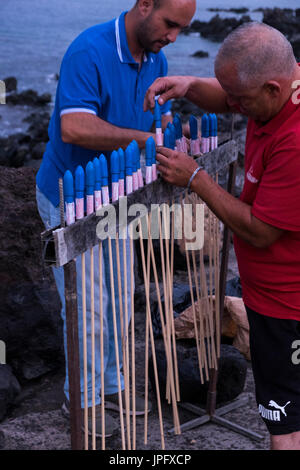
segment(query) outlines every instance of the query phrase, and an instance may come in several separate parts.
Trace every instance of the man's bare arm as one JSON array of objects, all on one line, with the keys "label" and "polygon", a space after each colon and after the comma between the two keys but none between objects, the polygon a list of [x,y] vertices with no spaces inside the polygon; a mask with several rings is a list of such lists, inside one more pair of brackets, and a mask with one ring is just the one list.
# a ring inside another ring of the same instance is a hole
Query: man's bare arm
[{"label": "man's bare arm", "polygon": [[[265,248],[269,246],[273,243],[283,234],[283,230],[263,222],[252,214],[252,207],[244,202],[231,195],[220,186],[204,171],[199,171],[194,178],[191,185],[191,190],[198,194],[201,198],[223,223],[227,225],[236,235],[251,245],[258,248]],[[192,174],[198,165],[192,158],[181,152],[177,152],[161,147],[156,157],[160,163],[157,168],[167,182],[180,186],[186,187]]]},{"label": "man's bare arm", "polygon": [[62,115],[61,120],[61,134],[63,142],[78,145],[87,149],[109,151],[120,148],[126,148],[129,143],[133,140],[137,140],[138,145],[144,149],[146,141],[150,136],[155,137],[154,134],[131,129],[121,128],[113,125],[92,114],[76,112]]},{"label": "man's bare arm", "polygon": [[144,101],[144,110],[152,109],[154,106],[154,100],[155,96],[160,95],[159,102],[161,104],[165,103],[167,100],[176,98],[185,97],[190,101],[209,112],[221,113],[230,112],[237,112],[235,108],[230,108],[227,102],[227,95],[216,78],[204,78],[189,76],[174,76],[170,77],[162,77],[157,79],[149,88],[146,93]]}]

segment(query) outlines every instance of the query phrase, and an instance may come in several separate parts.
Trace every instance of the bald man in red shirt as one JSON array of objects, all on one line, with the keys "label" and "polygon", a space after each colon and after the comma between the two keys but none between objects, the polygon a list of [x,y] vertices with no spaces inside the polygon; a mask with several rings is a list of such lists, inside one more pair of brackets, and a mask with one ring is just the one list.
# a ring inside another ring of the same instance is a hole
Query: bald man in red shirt
[{"label": "bald man in red shirt", "polygon": [[266,25],[254,22],[245,24],[232,32],[224,41],[218,53],[215,63],[215,78],[181,77],[158,78],[146,93],[144,109],[153,108],[154,96],[160,94],[159,103],[183,96],[209,112],[222,113],[230,111],[243,113],[249,117],[246,142],[245,165],[245,181],[242,193],[238,200],[214,182],[204,170],[197,171],[198,165],[192,158],[183,153],[161,148],[157,157],[159,170],[163,178],[170,183],[189,188],[200,196],[210,208],[234,233],[234,243],[243,291],[243,297],[249,320],[251,357],[256,389],[258,410],[270,433],[272,449],[300,449],[300,361],[293,348],[300,346],[300,101],[300,68],[295,59],[291,45],[279,31]]}]

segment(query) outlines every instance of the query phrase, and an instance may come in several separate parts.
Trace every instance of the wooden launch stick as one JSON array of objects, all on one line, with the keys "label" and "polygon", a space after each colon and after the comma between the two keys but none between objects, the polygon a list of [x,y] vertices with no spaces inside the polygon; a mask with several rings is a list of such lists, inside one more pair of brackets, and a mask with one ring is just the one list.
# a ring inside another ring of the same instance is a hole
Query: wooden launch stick
[{"label": "wooden launch stick", "polygon": [[[200,363],[199,364],[200,370],[203,371],[204,366],[203,361],[203,357],[202,353],[205,352],[205,336],[203,326],[202,300],[200,295],[200,291],[198,283],[198,276],[196,263],[196,259],[194,250],[192,250],[192,257],[194,277],[195,285],[196,289],[197,303],[198,308],[195,308],[195,312],[194,325],[196,340],[196,342],[198,337],[199,344],[199,348],[200,352],[199,359]],[[197,317],[197,311],[198,313],[198,320]],[[203,376],[202,378],[202,384],[203,382]],[[199,325],[199,331],[198,328],[198,323]],[[199,323],[198,321],[199,318]],[[197,335],[196,333],[197,330]],[[204,349],[203,347],[204,344]]]},{"label": "wooden launch stick", "polygon": [[198,360],[200,377],[202,384],[203,382],[203,373],[201,365],[202,364],[201,357],[201,353],[199,345],[198,330],[196,323],[196,316],[195,305],[193,288],[191,272],[189,253],[186,247],[186,241],[184,231],[184,205],[182,195],[180,201],[181,201],[182,213],[182,223],[183,227],[182,234],[183,238],[187,264],[189,283],[191,296],[194,324],[196,341]]},{"label": "wooden launch stick", "polygon": [[[156,288],[160,317],[166,357],[167,366],[167,370],[170,375],[170,383],[172,403],[173,414],[175,430],[176,435],[181,433],[180,426],[177,404],[175,389],[174,376],[172,358],[171,350],[169,346],[166,328],[164,321],[162,305],[161,301],[159,284],[158,279],[156,264],[154,252],[152,241],[151,234],[149,230],[149,224],[148,227],[148,237],[150,244],[151,256]],[[158,210],[158,219],[160,224],[160,215]],[[161,226],[160,228],[160,234],[161,232]],[[167,299],[165,296],[165,302]]]},{"label": "wooden launch stick", "polygon": [[[148,317],[150,337],[152,354],[153,365],[155,380],[156,391],[157,397],[157,402],[159,418],[161,439],[162,450],[165,450],[165,445],[163,425],[161,405],[161,400],[160,395],[158,373],[157,368],[156,353],[155,348],[153,331],[151,318],[151,314],[149,294],[149,284],[147,280],[147,275],[145,259],[144,247],[143,243],[142,234],[141,222],[139,220],[139,226],[140,240],[142,260],[144,278],[145,280],[146,304],[146,313]],[[148,225],[148,234],[149,232],[149,223]]]},{"label": "wooden launch stick", "polygon": [[[158,216],[159,226],[160,244],[161,264],[163,283],[163,288],[165,303],[164,301],[165,311],[165,317],[166,331],[166,342],[165,346],[168,350],[167,354],[170,359],[171,355],[170,333],[169,316],[169,296],[167,291],[165,262],[164,255],[163,240],[162,235],[161,214],[159,206],[158,208]],[[169,363],[167,366],[166,393],[166,398],[169,404],[171,400],[170,395],[170,376]],[[165,237],[168,234],[164,233]],[[164,226],[166,232],[166,227],[164,224]]]},{"label": "wooden launch stick", "polygon": [[99,304],[100,318],[100,356],[101,378],[101,422],[102,440],[101,438],[102,444],[102,450],[105,450],[105,401],[104,378],[104,336],[103,313],[103,277],[102,266],[103,252],[102,241],[99,245],[99,249],[98,253],[99,257],[98,262],[99,260],[99,300],[100,306]]},{"label": "wooden launch stick", "polygon": [[[201,286],[203,290],[203,295],[205,300],[206,312],[206,333],[210,340],[208,344],[208,351],[213,358],[215,358],[215,351],[214,330],[214,326],[212,317],[211,312],[211,305],[209,301],[208,289],[207,284],[206,274],[204,264],[203,248],[199,253],[200,263],[200,272]],[[209,225],[207,234],[208,238],[208,245],[210,242],[210,236]],[[206,368],[207,380],[209,379],[208,371]],[[210,276],[210,271],[209,274]]]},{"label": "wooden launch stick", "polygon": [[180,390],[179,379],[178,366],[177,355],[176,340],[174,320],[173,307],[173,288],[174,266],[174,250],[175,222],[174,203],[174,199],[172,199],[172,207],[173,207],[171,223],[171,254],[170,277],[170,302],[171,322],[172,334],[173,350],[175,369],[175,375],[176,393],[177,401],[180,401]]},{"label": "wooden launch stick", "polygon": [[132,450],[136,450],[136,394],[135,371],[135,319],[134,296],[134,262],[133,239],[133,229],[132,225],[129,226],[130,232],[130,263],[131,299],[131,359],[132,381]]},{"label": "wooden launch stick", "polygon": [[[207,381],[209,379],[208,368],[208,360],[207,360],[211,346],[210,346],[212,339],[211,337],[213,333],[210,329],[209,320],[209,306],[207,290],[206,271],[205,273],[203,254],[203,248],[199,252],[200,257],[199,262],[200,269],[199,276],[197,275],[196,260],[194,250],[192,253],[195,280],[197,296],[198,299],[198,291],[201,296],[200,304],[199,308],[200,318],[200,328],[202,332],[200,334],[200,349],[202,354]],[[192,199],[194,213],[196,211],[195,206],[200,203],[200,204],[204,204],[202,200],[193,192]],[[199,284],[197,283],[199,278]],[[207,348],[205,347],[207,342]]]},{"label": "wooden launch stick", "polygon": [[[208,245],[209,267],[209,308],[207,313],[208,315],[208,320],[212,318],[213,306],[213,293],[212,295],[213,288],[212,277],[213,271],[212,258],[213,254],[212,245],[212,231],[211,216],[211,212],[212,211],[208,210]],[[210,370],[213,366],[212,365],[212,347],[207,349],[209,353],[208,358],[209,362],[209,366]],[[212,341],[214,333],[212,330],[210,333],[211,342]]]},{"label": "wooden launch stick", "polygon": [[127,269],[127,251],[126,247],[127,235],[123,239],[123,262],[124,284],[124,308],[125,312],[124,319],[124,347],[123,362],[124,380],[125,392],[124,390],[127,430],[128,444],[130,448],[128,449],[129,451],[131,447],[130,440],[130,394],[129,371],[129,346],[128,329],[129,325],[128,304],[128,292]]},{"label": "wooden launch stick", "polygon": [[[196,290],[197,302],[198,308],[199,309],[195,309],[196,315],[196,321],[194,327],[196,329],[198,329],[197,314],[197,310],[198,310],[199,324],[199,333],[198,331],[200,354],[200,363],[199,365],[202,371],[204,366],[203,361],[205,362],[206,353],[205,346],[205,336],[203,320],[202,300],[200,292],[200,286],[198,282],[198,275],[196,261],[195,250],[192,250],[192,257],[194,278]],[[194,219],[196,216],[196,208],[197,202],[195,192],[191,196],[192,207],[193,209]]]},{"label": "wooden launch stick", "polygon": [[[116,233],[116,256],[118,279],[119,307],[120,315],[121,342],[122,344],[123,369],[125,392],[124,391],[125,399],[126,424],[127,438],[127,444],[128,450],[131,450],[130,429],[130,406],[128,397],[127,393],[129,388],[129,374],[127,361],[126,348],[125,341],[126,343],[126,339],[127,324],[124,325],[123,301],[122,290],[121,270],[120,265],[120,256],[119,235],[120,234]],[[125,287],[123,287],[127,289],[127,278],[124,277]],[[125,302],[127,302],[127,293],[125,296]],[[123,269],[127,269],[126,263]],[[125,322],[125,324],[128,319],[128,315]],[[125,271],[124,274],[125,277]]]},{"label": "wooden launch stick", "polygon": [[81,256],[82,282],[82,310],[83,332],[83,357],[84,379],[84,440],[85,450],[88,450],[88,402],[87,379],[87,339],[86,316],[86,283],[85,268],[86,270],[85,263],[85,253],[82,253]]},{"label": "wooden launch stick", "polygon": [[91,291],[90,289],[91,303],[91,353],[92,383],[92,449],[96,451],[96,420],[95,397],[95,317],[94,294],[94,256],[93,247],[90,250],[90,280],[91,286],[90,284]]},{"label": "wooden launch stick", "polygon": [[120,367],[119,356],[118,337],[116,316],[115,298],[114,277],[112,252],[111,237],[108,238],[109,256],[110,274],[111,292],[113,319],[114,336],[115,344],[116,365],[116,369],[118,384],[118,396],[119,400],[120,422],[121,427],[122,449],[124,450],[126,449],[125,438],[124,424],[123,413],[122,394],[120,376]]},{"label": "wooden launch stick", "polygon": [[[176,342],[175,335],[174,317],[173,310],[173,272],[171,269],[169,247],[170,233],[168,232],[165,238],[166,260],[166,267],[167,289],[167,294],[168,296],[166,300],[169,304],[168,308],[166,313],[169,313],[169,327],[170,343],[172,340],[173,352],[173,359],[175,379],[176,393],[176,398],[178,402],[180,398],[179,387],[178,367],[177,360]],[[166,204],[163,208],[163,216],[165,229],[167,230],[167,223],[169,228],[170,224],[170,220],[166,216],[167,207]],[[174,232],[171,228],[173,240],[170,242],[174,244]],[[169,380],[171,375],[168,375]]]},{"label": "wooden launch stick", "polygon": [[[220,255],[219,251],[220,247],[220,223],[217,217],[215,217],[216,229],[216,258],[215,267],[216,265],[215,274],[215,310],[216,336],[217,356],[219,359],[220,355],[221,334],[220,317],[220,280],[219,276],[220,268]],[[218,185],[218,173],[216,173],[216,182]]]},{"label": "wooden launch stick", "polygon": [[[147,444],[148,424],[148,397],[149,375],[149,318],[151,315],[151,311],[149,316],[148,314],[146,315],[145,336],[145,405],[144,436],[144,443]],[[147,268],[146,273],[145,286],[148,286],[148,289],[150,292],[150,243],[148,239],[147,248]],[[150,219],[149,222],[150,225]],[[150,229],[151,232],[151,226]]]}]

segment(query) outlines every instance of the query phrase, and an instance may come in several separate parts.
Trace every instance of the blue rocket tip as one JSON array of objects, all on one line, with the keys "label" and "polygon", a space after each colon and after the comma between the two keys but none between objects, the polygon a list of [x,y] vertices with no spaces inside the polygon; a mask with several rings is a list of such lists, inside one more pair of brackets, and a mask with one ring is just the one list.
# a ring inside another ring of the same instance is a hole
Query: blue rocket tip
[{"label": "blue rocket tip", "polygon": [[156,153],[156,147],[155,140],[152,138],[154,137],[149,137],[146,142],[146,166],[152,166]]},{"label": "blue rocket tip", "polygon": [[136,169],[140,169],[141,168],[140,159],[140,150],[138,144],[134,139],[131,144],[132,144],[133,148],[134,148],[135,162]]},{"label": "blue rocket tip", "polygon": [[164,147],[171,149],[172,148],[171,145],[171,133],[169,128],[168,127],[165,129],[164,136]]},{"label": "blue rocket tip", "polygon": [[76,198],[78,198],[79,199],[84,197],[85,181],[85,174],[83,169],[81,165],[78,165],[75,171],[75,188]]},{"label": "blue rocket tip", "polygon": [[86,167],[86,194],[89,195],[93,195],[94,191],[95,181],[95,174],[93,162],[89,161]]},{"label": "blue rocket tip", "polygon": [[112,182],[118,182],[119,180],[119,154],[118,152],[114,150],[111,154],[110,159],[110,165],[112,180]]},{"label": "blue rocket tip", "polygon": [[93,160],[94,167],[95,173],[95,188],[93,188],[97,191],[101,190],[102,181],[101,172],[101,168],[99,159],[96,156]]},{"label": "blue rocket tip", "polygon": [[122,148],[120,148],[118,149],[119,159],[119,171],[120,169],[119,177],[120,179],[124,179],[125,175],[125,156],[124,152]]},{"label": "blue rocket tip", "polygon": [[170,122],[169,121],[167,125],[167,129],[169,129],[170,133],[170,148],[174,150],[176,143],[175,129],[172,123]]},{"label": "blue rocket tip", "polygon": [[154,117],[154,119],[156,123],[156,127],[160,128],[161,126],[161,108],[158,102],[158,99],[155,99]]},{"label": "blue rocket tip", "polygon": [[214,131],[213,135],[216,137],[218,134],[218,122],[216,114],[213,114],[213,131]]},{"label": "blue rocket tip", "polygon": [[176,134],[175,127],[171,122],[169,127],[170,131],[171,143],[171,147],[174,151],[176,144]]},{"label": "blue rocket tip", "polygon": [[198,136],[198,122],[196,117],[192,115],[191,114],[189,121],[190,131],[191,139],[193,140],[197,140]]},{"label": "blue rocket tip", "polygon": [[133,167],[134,151],[133,146],[130,144],[129,144],[125,151],[125,162],[126,176],[132,176],[133,171]]},{"label": "blue rocket tip", "polygon": [[67,170],[64,175],[63,180],[63,184],[64,198],[65,202],[70,203],[74,202],[74,185],[73,176],[70,170]]},{"label": "blue rocket tip", "polygon": [[209,124],[209,136],[213,136],[214,130],[214,118],[213,114],[209,114],[208,118]]},{"label": "blue rocket tip", "polygon": [[181,120],[178,114],[176,114],[173,120],[173,124],[175,128],[176,140],[180,140],[182,137],[183,136],[182,131],[182,127]]},{"label": "blue rocket tip", "polygon": [[99,157],[101,171],[102,179],[102,187],[108,186],[108,170],[106,157],[102,154]]},{"label": "blue rocket tip", "polygon": [[203,138],[208,138],[209,136],[209,119],[207,115],[205,113],[202,117],[201,122],[201,133]]}]

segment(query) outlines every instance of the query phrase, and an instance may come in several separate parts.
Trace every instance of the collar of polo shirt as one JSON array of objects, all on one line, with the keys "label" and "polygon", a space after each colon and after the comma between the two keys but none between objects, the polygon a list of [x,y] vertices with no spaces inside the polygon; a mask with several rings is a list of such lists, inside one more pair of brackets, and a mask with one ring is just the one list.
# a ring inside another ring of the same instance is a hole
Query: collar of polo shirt
[{"label": "collar of polo shirt", "polygon": [[[124,11],[115,21],[115,29],[116,43],[118,55],[121,62],[127,64],[138,64],[133,58],[128,46],[126,31],[125,24],[125,16],[128,11]],[[148,61],[147,53],[144,53],[144,62]],[[151,63],[153,60],[151,57]]]}]

